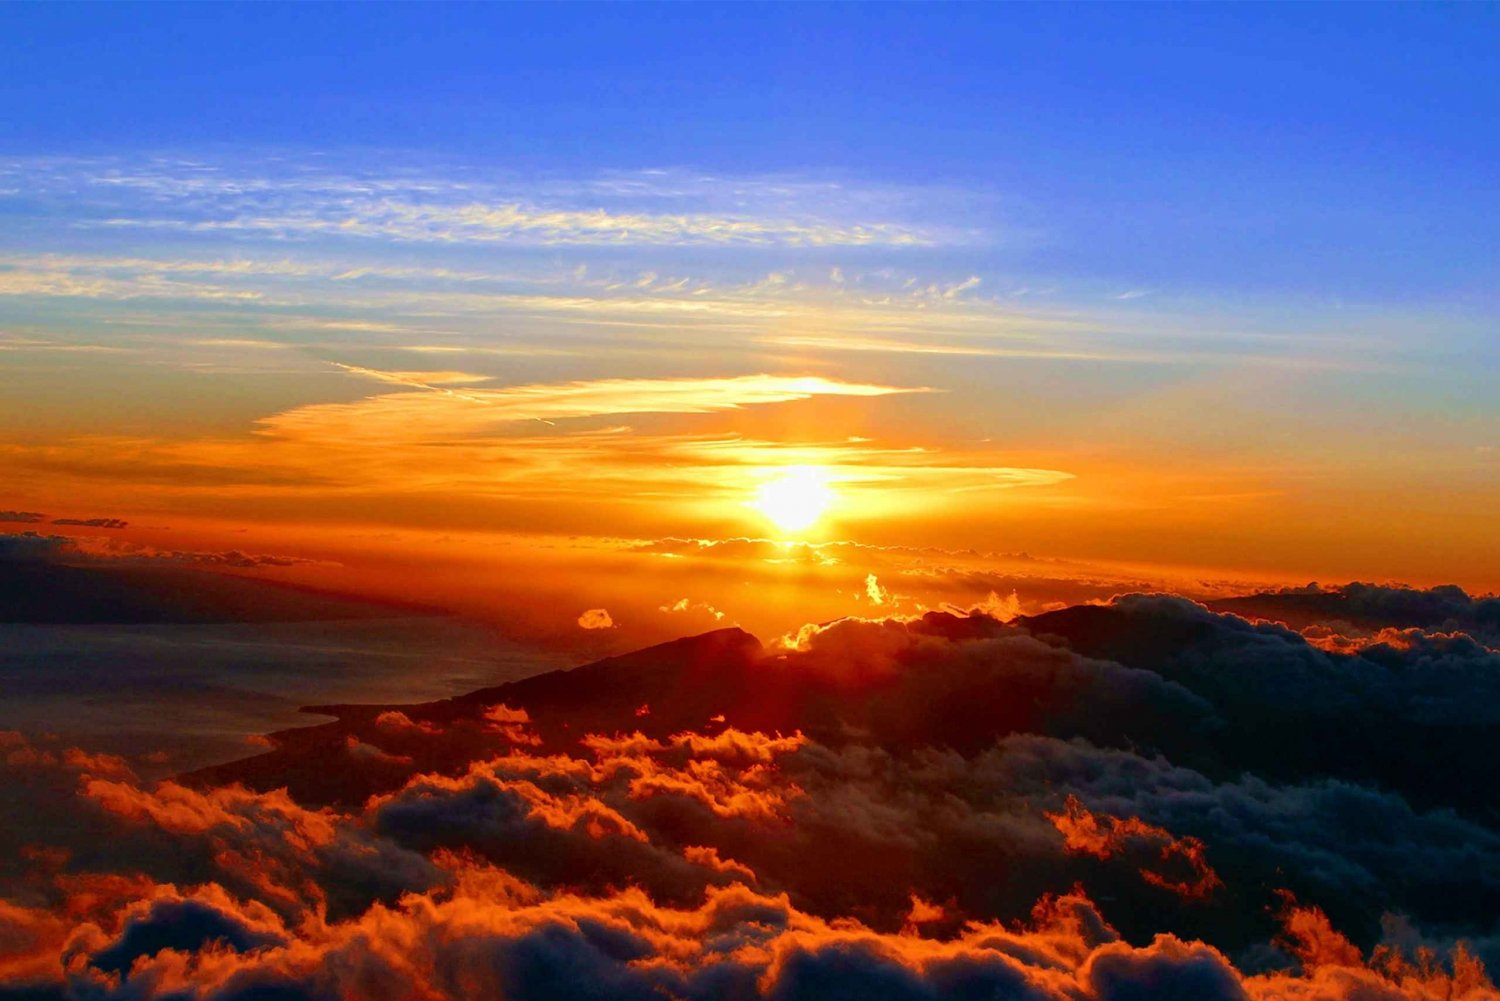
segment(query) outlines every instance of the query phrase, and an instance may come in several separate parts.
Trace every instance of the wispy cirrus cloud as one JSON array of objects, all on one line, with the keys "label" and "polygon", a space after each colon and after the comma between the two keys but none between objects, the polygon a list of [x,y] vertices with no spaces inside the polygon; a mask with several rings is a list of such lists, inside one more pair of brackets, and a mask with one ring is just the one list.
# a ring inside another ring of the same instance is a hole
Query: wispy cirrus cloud
[{"label": "wispy cirrus cloud", "polygon": [[[357,339],[420,351],[547,356],[578,353],[568,338],[608,332],[615,351],[683,339],[685,347],[713,331],[720,346],[767,354],[795,350],[1171,363],[1187,360],[1212,361],[1215,355],[1157,333],[1161,345],[1122,339],[1095,317],[1027,311],[974,295],[978,280],[934,280],[880,271],[849,275],[832,284],[780,270],[728,282],[699,276],[580,267],[506,270],[361,264],[345,259],[248,258],[187,259],[48,254],[0,256],[0,295],[65,304],[69,301],[126,303],[144,311],[137,325],[181,326],[186,308],[201,310],[193,319],[204,329],[229,322],[276,337],[292,336],[305,346],[354,347]],[[502,317],[546,326],[546,338],[508,333],[502,342],[474,327]],[[226,348],[269,346],[275,339],[239,336],[191,338],[186,344]],[[0,347],[75,351],[84,346],[58,340],[9,338]],[[126,314],[112,314],[109,324],[127,323]],[[1236,357],[1259,358],[1250,349]]]},{"label": "wispy cirrus cloud", "polygon": [[436,384],[452,373],[389,373],[349,366],[339,366],[356,375],[409,386],[425,391],[381,394],[348,404],[314,404],[267,417],[259,422],[262,435],[291,438],[331,438],[343,441],[392,442],[433,435],[468,435],[492,432],[505,422],[547,421],[635,414],[700,414],[820,397],[877,397],[929,389],[846,382],[817,376],[783,376],[762,374],[722,378],[602,379],[553,384],[520,385],[496,389],[468,388],[459,393]]},{"label": "wispy cirrus cloud", "polygon": [[[776,357],[794,352],[935,355],[1143,364],[1248,364],[1325,368],[1379,365],[1379,346],[1367,343],[1357,359],[1339,336],[1281,338],[1254,331],[1207,331],[1195,317],[1161,318],[1150,324],[1106,311],[1038,305],[1022,309],[1007,293],[987,293],[980,279],[926,276],[887,267],[856,271],[787,267],[774,270],[659,269],[617,261],[609,264],[522,260],[501,266],[397,263],[348,250],[287,256],[283,242],[271,252],[206,257],[81,254],[0,254],[0,298],[16,297],[52,310],[88,311],[95,302],[128,303],[131,313],[111,312],[107,324],[236,326],[236,335],[194,339],[192,343],[269,340],[245,335],[248,330],[289,337],[306,346],[409,345],[423,350],[547,356],[578,354],[576,339],[608,336],[612,351],[699,349],[710,335],[716,348]],[[33,339],[33,348],[55,350],[72,341]]]},{"label": "wispy cirrus cloud", "polygon": [[[425,525],[434,505],[517,505],[536,526],[555,531],[613,535],[662,530],[674,525],[759,524],[751,502],[760,483],[793,465],[824,469],[848,516],[870,517],[959,504],[979,492],[1060,486],[1074,477],[1065,470],[1006,461],[1001,451],[986,446],[903,446],[862,438],[827,440],[778,433],[775,407],[796,403],[846,409],[894,395],[929,392],[925,387],[841,381],[818,376],[761,374],[715,378],[601,379],[491,387],[466,384],[468,373],[379,370],[339,364],[349,375],[382,384],[385,391],[351,402],[302,405],[262,417],[249,435],[159,438],[98,436],[76,438],[41,453],[21,447],[0,447],[0,467],[65,492],[65,483],[107,483],[134,496],[170,494],[190,503],[195,495],[220,507],[235,498],[318,504],[352,496],[379,498],[366,512]],[[646,429],[597,421],[640,415]],[[614,524],[600,526],[597,512],[608,504]]]},{"label": "wispy cirrus cloud", "polygon": [[330,208],[262,216],[246,214],[223,220],[181,220],[114,218],[101,221],[101,225],[211,231],[242,231],[288,236],[323,235],[372,237],[414,242],[622,246],[713,246],[804,247],[929,246],[937,241],[910,227],[881,223],[856,224],[810,223],[797,220],[693,213],[661,214],[553,207],[521,202],[473,202],[457,205],[418,204],[386,198]]},{"label": "wispy cirrus cloud", "polygon": [[489,381],[492,377],[486,375],[456,371],[385,371],[338,363],[333,364],[352,375],[365,377],[389,384],[443,392],[453,392],[448,387],[454,385],[470,385],[477,382]]},{"label": "wispy cirrus cloud", "polygon": [[502,176],[421,166],[378,174],[303,161],[291,164],[272,158],[233,165],[154,158],[142,160],[20,160],[0,165],[0,178],[15,198],[46,200],[73,194],[74,225],[231,233],[283,239],[359,237],[401,242],[539,245],[693,247],[914,247],[973,240],[975,233],[915,216],[915,191],[788,178],[712,177],[677,171],[644,171],[575,178]]}]

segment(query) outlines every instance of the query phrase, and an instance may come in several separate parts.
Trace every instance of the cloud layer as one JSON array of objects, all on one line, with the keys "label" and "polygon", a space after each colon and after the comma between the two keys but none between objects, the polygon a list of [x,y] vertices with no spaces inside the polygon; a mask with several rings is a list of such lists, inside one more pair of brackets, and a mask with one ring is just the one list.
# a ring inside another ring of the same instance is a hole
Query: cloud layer
[{"label": "cloud layer", "polygon": [[[40,997],[555,997],[1234,998],[1495,998],[1484,964],[1500,960],[1500,841],[1487,748],[1500,732],[1487,691],[1499,653],[1446,632],[1441,660],[1419,642],[1331,650],[1282,625],[1256,624],[1168,595],[1137,595],[1002,622],[980,612],[811,626],[770,649],[733,628],[427,705],[323,707],[335,722],[277,734],[267,754],[154,785],[137,780],[127,763],[9,734],[1,743],[9,772],[75,791],[75,818],[27,849],[28,866],[0,911],[6,983]],[[1377,736],[1404,753],[1379,755]]]}]

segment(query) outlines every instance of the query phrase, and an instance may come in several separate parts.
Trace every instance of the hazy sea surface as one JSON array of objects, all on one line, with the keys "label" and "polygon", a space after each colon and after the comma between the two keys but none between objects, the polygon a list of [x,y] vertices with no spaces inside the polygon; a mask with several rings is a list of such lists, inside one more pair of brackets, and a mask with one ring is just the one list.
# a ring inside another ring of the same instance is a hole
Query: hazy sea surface
[{"label": "hazy sea surface", "polygon": [[327,621],[196,624],[0,624],[0,730],[18,730],[30,736],[55,735],[58,742],[127,756],[142,772],[177,772],[258,752],[252,737],[282,728],[313,724],[322,718],[297,711],[307,704],[409,702],[442,698],[561,666],[546,654],[515,644],[474,623],[448,616],[420,615]]}]

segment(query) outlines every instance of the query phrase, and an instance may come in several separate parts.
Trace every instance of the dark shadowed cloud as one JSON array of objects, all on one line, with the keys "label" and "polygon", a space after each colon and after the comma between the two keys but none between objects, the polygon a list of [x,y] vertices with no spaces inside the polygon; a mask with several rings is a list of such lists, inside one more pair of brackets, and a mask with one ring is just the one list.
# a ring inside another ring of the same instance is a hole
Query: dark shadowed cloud
[{"label": "dark shadowed cloud", "polygon": [[10,735],[5,767],[67,792],[90,839],[28,845],[31,877],[0,911],[4,940],[17,943],[5,982],[59,997],[161,997],[189,984],[196,998],[334,998],[380,983],[379,996],[559,998],[905,998],[1494,999],[1484,964],[1500,961],[1500,821],[1483,790],[1495,787],[1488,749],[1500,738],[1495,652],[1466,634],[1417,631],[1344,649],[1166,595],[1142,594],[1002,622],[981,613],[828,622],[768,646],[733,628],[432,703],[323,706],[334,722],[275,734],[263,755],[153,785],[121,762]]}]

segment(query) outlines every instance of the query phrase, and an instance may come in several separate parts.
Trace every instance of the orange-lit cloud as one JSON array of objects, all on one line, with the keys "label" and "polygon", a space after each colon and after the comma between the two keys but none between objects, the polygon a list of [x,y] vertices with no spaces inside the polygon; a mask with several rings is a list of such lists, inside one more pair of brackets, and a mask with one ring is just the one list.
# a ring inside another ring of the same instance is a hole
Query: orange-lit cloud
[{"label": "orange-lit cloud", "polygon": [[[517,386],[504,389],[469,389],[460,394],[449,392],[381,394],[353,404],[323,404],[300,408],[261,420],[264,435],[300,440],[330,439],[389,444],[425,435],[458,435],[492,432],[505,422],[528,421],[548,422],[574,418],[635,414],[697,414],[825,396],[873,397],[920,390],[837,381],[815,376],[752,375],[718,379],[607,379],[562,384]],[[373,373],[387,380],[399,379],[403,384],[422,383],[428,373]],[[441,378],[452,378],[451,374],[435,373]]]},{"label": "orange-lit cloud", "polygon": [[608,611],[602,608],[587,609],[578,616],[577,623],[580,628],[587,630],[601,630],[613,628],[615,624]]},{"label": "orange-lit cloud", "polygon": [[[1063,835],[1068,851],[1085,853],[1103,859],[1126,853],[1135,842],[1157,851],[1160,865],[1140,869],[1142,879],[1189,899],[1202,899],[1221,886],[1223,882],[1205,860],[1205,845],[1195,837],[1176,838],[1167,830],[1144,822],[1136,817],[1120,818],[1092,813],[1074,796],[1069,796],[1063,812],[1046,815]],[[1184,870],[1179,874],[1168,874],[1167,869],[1176,863]]]},{"label": "orange-lit cloud", "polygon": [[[1074,1001],[1174,989],[1196,998],[1488,998],[1495,993],[1475,947],[1427,937],[1412,924],[1378,948],[1370,926],[1387,907],[1434,927],[1479,929],[1474,915],[1495,884],[1472,861],[1500,850],[1486,826],[1447,809],[1418,810],[1403,796],[1323,769],[1387,767],[1378,761],[1339,762],[1322,742],[1263,741],[1259,688],[1231,684],[1241,674],[1280,690],[1279,713],[1317,712],[1358,741],[1365,698],[1410,703],[1381,725],[1389,733],[1470,718],[1436,697],[1433,677],[1404,692],[1367,656],[1321,651],[1284,626],[1251,623],[1168,595],[1138,595],[1011,620],[945,613],[881,621],[847,620],[810,631],[802,650],[768,652],[725,631],[630,657],[421,706],[351,709],[335,723],[279,737],[277,749],[242,766],[270,791],[169,781],[149,786],[111,765],[7,735],[15,769],[72,775],[114,836],[92,864],[129,859],[147,867],[115,874],[150,900],[139,904],[73,879],[74,852],[60,845],[35,849],[43,902],[0,908],[0,923],[22,956],[4,969],[12,983],[61,984],[60,951],[72,941],[76,984],[104,983],[125,968],[141,994],[191,987],[201,994],[271,983],[308,993],[344,991],[374,971],[426,996],[443,997],[452,977],[488,977],[470,958],[520,955],[542,937],[601,983],[708,998],[733,985],[746,997],[815,994],[826,977],[938,996],[960,984]],[[1396,764],[1383,782],[1458,799],[1471,761],[1409,775]],[[356,791],[321,809],[297,801],[330,773],[321,745],[343,755],[336,779]],[[730,723],[751,712],[777,723],[780,733]],[[1417,645],[1376,650],[1373,657],[1423,657]],[[168,948],[132,928],[177,929]],[[702,696],[736,692],[713,720]],[[554,990],[524,981],[504,981],[512,996]],[[1455,605],[1456,594],[1378,596]],[[628,949],[592,950],[602,927]],[[1276,906],[1281,885],[1314,903]],[[1167,893],[1192,903],[1163,910]]]}]

